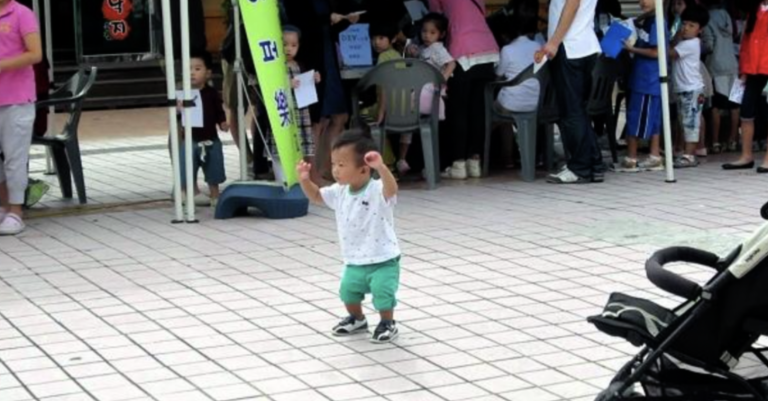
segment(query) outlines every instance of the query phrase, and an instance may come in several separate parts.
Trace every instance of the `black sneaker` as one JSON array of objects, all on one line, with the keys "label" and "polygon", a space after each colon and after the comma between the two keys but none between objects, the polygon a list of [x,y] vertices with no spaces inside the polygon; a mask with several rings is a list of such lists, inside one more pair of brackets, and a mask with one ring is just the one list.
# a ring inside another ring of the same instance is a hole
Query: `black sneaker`
[{"label": "black sneaker", "polygon": [[379,344],[388,343],[394,340],[398,337],[399,331],[396,325],[394,320],[390,321],[383,321],[379,323],[372,336],[370,342]]},{"label": "black sneaker", "polygon": [[368,332],[368,325],[366,319],[358,320],[353,316],[348,316],[340,322],[337,325],[333,327],[332,332],[333,336],[346,336],[356,334],[362,332]]}]

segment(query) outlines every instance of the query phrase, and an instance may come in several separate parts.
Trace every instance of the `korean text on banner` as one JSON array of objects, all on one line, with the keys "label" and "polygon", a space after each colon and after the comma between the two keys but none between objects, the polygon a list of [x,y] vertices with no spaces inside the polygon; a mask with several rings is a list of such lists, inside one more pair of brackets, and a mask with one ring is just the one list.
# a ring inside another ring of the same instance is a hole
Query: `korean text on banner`
[{"label": "korean text on banner", "polygon": [[272,132],[276,143],[280,162],[284,172],[285,186],[290,187],[299,182],[295,167],[303,156],[298,141],[298,131],[296,123],[297,113],[288,77],[288,72],[283,49],[282,35],[277,0],[239,0],[240,7],[260,86]]}]

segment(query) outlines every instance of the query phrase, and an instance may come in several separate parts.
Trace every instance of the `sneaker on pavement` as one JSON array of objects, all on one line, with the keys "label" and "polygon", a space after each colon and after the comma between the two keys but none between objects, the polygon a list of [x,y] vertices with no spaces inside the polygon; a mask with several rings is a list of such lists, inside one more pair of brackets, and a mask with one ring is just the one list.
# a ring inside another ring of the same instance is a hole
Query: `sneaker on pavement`
[{"label": "sneaker on pavement", "polygon": [[591,182],[591,179],[584,178],[577,175],[570,170],[566,166],[559,172],[554,174],[550,174],[547,178],[547,182],[554,184],[578,184],[587,183]]},{"label": "sneaker on pavement", "polygon": [[638,167],[638,163],[636,159],[634,159],[627,157],[625,157],[616,165],[615,170],[617,172],[636,172],[640,171]]},{"label": "sneaker on pavement", "polygon": [[367,321],[364,317],[362,320],[358,320],[353,316],[348,316],[342,320],[335,326],[333,328],[331,333],[335,336],[346,336],[368,331],[368,326]]},{"label": "sneaker on pavement", "polygon": [[26,226],[21,217],[13,213],[7,213],[0,224],[0,236],[10,236],[19,234],[25,230]]},{"label": "sneaker on pavement", "polygon": [[650,155],[648,158],[638,163],[639,170],[648,171],[659,171],[664,169],[664,163],[662,157]]},{"label": "sneaker on pavement", "polygon": [[697,167],[699,164],[697,157],[693,155],[684,155],[675,160],[674,167],[677,168],[682,168]]},{"label": "sneaker on pavement", "polygon": [[411,169],[410,165],[408,164],[406,160],[402,160],[397,161],[396,165],[397,171],[401,176],[407,174]]},{"label": "sneaker on pavement", "polygon": [[202,207],[211,205],[211,199],[203,193],[198,193],[200,194],[195,195],[194,200],[195,206]]},{"label": "sneaker on pavement", "polygon": [[481,178],[482,174],[481,164],[479,159],[468,159],[467,162],[467,173],[470,178]]},{"label": "sneaker on pavement", "polygon": [[396,339],[399,335],[399,331],[394,320],[388,321],[381,321],[377,326],[370,340],[373,343],[381,344],[390,342]]},{"label": "sneaker on pavement", "polygon": [[467,179],[468,175],[467,168],[467,161],[455,161],[452,166],[447,168],[441,175],[442,178],[459,180],[463,180]]}]

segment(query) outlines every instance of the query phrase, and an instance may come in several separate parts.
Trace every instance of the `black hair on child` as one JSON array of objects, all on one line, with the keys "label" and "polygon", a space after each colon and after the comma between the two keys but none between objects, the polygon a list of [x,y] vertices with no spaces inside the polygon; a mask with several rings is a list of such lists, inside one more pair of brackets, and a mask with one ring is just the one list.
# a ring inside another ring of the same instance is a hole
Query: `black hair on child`
[{"label": "black hair on child", "polygon": [[685,21],[694,22],[699,24],[702,29],[709,23],[709,12],[705,8],[695,4],[686,8],[681,15],[681,21]]},{"label": "black hair on child", "polygon": [[363,166],[365,162],[364,158],[367,153],[373,151],[378,151],[377,147],[370,134],[358,129],[354,129],[343,132],[333,143],[332,146],[332,150],[336,150],[347,147],[352,147],[355,154],[355,159],[357,166]]},{"label": "black hair on child", "polygon": [[202,60],[207,70],[211,70],[213,66],[213,62],[211,54],[204,50],[193,50],[190,55],[190,59],[197,59]]},{"label": "black hair on child", "polygon": [[384,22],[373,22],[370,26],[370,30],[369,34],[371,38],[378,36],[387,37],[390,41],[394,41],[398,34],[398,30],[393,24],[389,24]]},{"label": "black hair on child", "polygon": [[211,54],[204,50],[192,50],[189,56],[190,60],[194,58],[199,59],[197,60],[202,60],[205,65],[205,68],[209,69],[209,70],[213,68],[213,57],[211,57]]},{"label": "black hair on child", "polygon": [[422,18],[421,22],[422,26],[426,23],[429,22],[433,23],[437,29],[442,34],[446,34],[448,29],[449,24],[449,20],[444,14],[438,13],[428,13]]},{"label": "black hair on child", "polygon": [[297,26],[293,25],[284,25],[282,29],[283,34],[284,33],[294,33],[298,35],[299,39],[301,39],[302,33],[300,29]]}]

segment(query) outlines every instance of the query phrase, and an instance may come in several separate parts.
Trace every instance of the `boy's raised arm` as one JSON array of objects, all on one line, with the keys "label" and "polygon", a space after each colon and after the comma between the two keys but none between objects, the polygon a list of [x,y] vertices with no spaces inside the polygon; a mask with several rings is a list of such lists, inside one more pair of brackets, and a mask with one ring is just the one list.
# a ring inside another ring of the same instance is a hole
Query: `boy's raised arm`
[{"label": "boy's raised arm", "polygon": [[324,204],[324,202],[320,192],[320,188],[310,179],[311,164],[301,161],[296,168],[299,175],[299,181],[303,192],[311,202],[318,204]]}]

